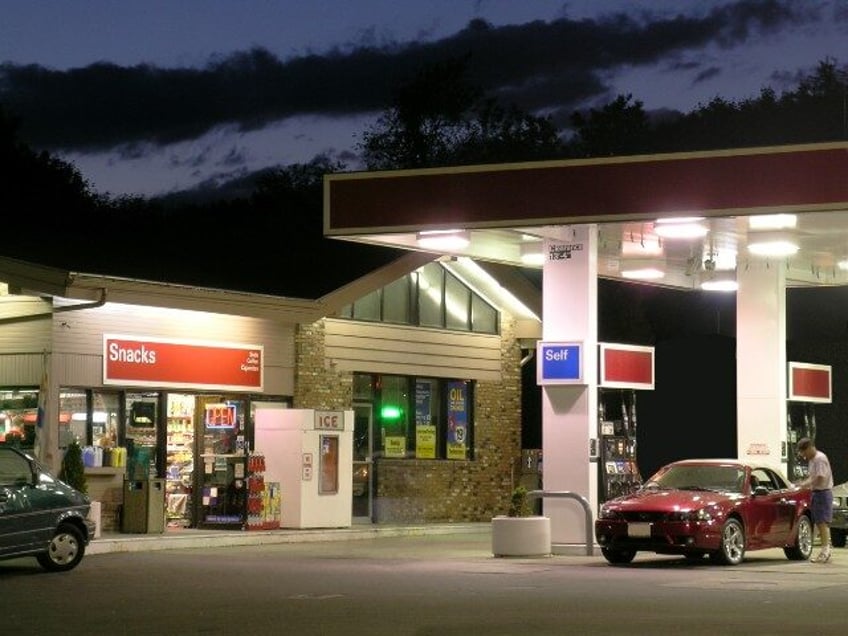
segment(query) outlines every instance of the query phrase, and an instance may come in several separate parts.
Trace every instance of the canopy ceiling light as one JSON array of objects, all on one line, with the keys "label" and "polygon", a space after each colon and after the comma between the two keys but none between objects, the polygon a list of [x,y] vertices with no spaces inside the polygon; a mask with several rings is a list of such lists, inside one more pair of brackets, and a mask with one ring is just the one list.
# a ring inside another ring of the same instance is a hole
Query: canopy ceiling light
[{"label": "canopy ceiling light", "polygon": [[702,222],[704,217],[682,217],[680,218],[668,218],[655,220],[654,231],[658,236],[668,239],[693,239],[705,237],[709,229]]},{"label": "canopy ceiling light", "polygon": [[730,292],[738,290],[738,283],[736,279],[735,272],[731,271],[715,271],[711,272],[703,272],[700,284],[700,288],[705,291],[711,291]]},{"label": "canopy ceiling light", "polygon": [[621,266],[621,277],[633,280],[657,280],[665,277],[665,265],[664,261],[656,259],[635,259],[631,260],[622,261]]},{"label": "canopy ceiling light", "polygon": [[543,241],[535,241],[533,242],[524,243],[520,245],[520,255],[522,264],[528,266],[540,266],[544,265]]},{"label": "canopy ceiling light", "polygon": [[758,256],[787,257],[796,254],[800,248],[797,238],[793,233],[785,231],[762,231],[749,234],[747,248],[750,253]]},{"label": "canopy ceiling light", "polygon": [[770,215],[756,215],[748,217],[748,225],[751,230],[770,230],[793,229],[797,226],[797,219],[796,215],[788,214],[774,214]]},{"label": "canopy ceiling light", "polygon": [[417,233],[417,242],[420,247],[428,249],[454,251],[463,249],[469,246],[470,242],[470,232],[466,230],[454,229],[447,230],[438,230],[422,231]]}]

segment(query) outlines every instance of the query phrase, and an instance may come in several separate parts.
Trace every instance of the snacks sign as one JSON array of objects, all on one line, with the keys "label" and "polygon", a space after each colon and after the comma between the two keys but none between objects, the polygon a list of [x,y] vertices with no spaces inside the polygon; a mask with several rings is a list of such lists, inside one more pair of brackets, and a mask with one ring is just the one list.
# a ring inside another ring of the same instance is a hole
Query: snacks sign
[{"label": "snacks sign", "polygon": [[148,338],[141,339],[131,336],[103,334],[103,383],[108,385],[172,387],[181,388],[205,388],[261,391],[263,387],[263,346],[259,345]]}]

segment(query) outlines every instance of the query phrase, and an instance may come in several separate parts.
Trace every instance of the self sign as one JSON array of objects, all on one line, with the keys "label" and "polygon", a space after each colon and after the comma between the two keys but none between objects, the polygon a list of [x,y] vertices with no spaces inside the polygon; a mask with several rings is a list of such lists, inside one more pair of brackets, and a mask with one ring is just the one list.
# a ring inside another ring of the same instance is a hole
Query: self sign
[{"label": "self sign", "polygon": [[343,412],[339,411],[316,411],[314,428],[317,430],[344,430],[344,421]]},{"label": "self sign", "polygon": [[537,346],[537,384],[541,385],[550,384],[583,384],[582,370],[582,344],[573,342],[563,343],[539,342]]}]

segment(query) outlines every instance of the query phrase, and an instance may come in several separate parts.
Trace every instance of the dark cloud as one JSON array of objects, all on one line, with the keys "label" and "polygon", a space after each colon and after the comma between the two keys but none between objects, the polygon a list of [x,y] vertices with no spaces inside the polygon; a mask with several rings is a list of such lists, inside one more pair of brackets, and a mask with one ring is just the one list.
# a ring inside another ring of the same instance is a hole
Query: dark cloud
[{"label": "dark cloud", "polygon": [[703,69],[699,72],[694,79],[693,84],[697,84],[706,81],[710,80],[720,75],[722,71],[721,68],[714,66]]},{"label": "dark cloud", "polygon": [[192,139],[223,124],[237,125],[242,130],[258,129],[273,121],[300,114],[345,115],[383,110],[390,101],[393,88],[424,64],[452,57],[468,57],[471,79],[491,94],[531,111],[566,113],[611,91],[605,80],[615,69],[627,65],[650,65],[714,43],[731,48],[755,37],[813,21],[818,17],[811,5],[784,0],[741,0],[698,15],[610,14],[594,20],[561,19],[495,27],[481,20],[472,20],[464,30],[438,41],[388,44],[375,32],[366,33],[358,45],[281,60],[262,48],[214,59],[202,68],[166,69],[148,65],[121,67],[106,62],[61,72],[38,66],[0,65],[0,101],[23,118],[22,135],[37,148],[90,151],[129,144],[123,152],[131,154],[150,145]]}]

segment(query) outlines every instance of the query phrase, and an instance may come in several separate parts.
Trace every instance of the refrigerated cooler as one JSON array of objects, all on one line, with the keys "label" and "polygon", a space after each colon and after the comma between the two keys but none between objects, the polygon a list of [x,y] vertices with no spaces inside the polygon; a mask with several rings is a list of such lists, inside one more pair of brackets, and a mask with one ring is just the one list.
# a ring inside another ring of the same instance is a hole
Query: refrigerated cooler
[{"label": "refrigerated cooler", "polygon": [[353,410],[323,411],[308,409],[258,409],[255,416],[255,450],[265,456],[264,479],[280,484],[280,526],[284,528],[316,528],[349,527],[352,523],[352,508]]}]

